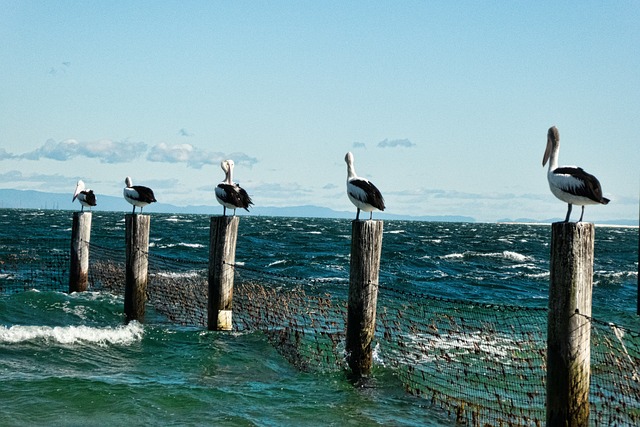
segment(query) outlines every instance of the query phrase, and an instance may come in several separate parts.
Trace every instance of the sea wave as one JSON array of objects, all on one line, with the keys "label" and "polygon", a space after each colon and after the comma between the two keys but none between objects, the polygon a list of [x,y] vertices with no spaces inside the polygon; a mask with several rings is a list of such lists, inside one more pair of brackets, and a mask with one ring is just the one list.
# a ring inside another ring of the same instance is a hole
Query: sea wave
[{"label": "sea wave", "polygon": [[126,325],[109,328],[101,328],[86,326],[58,326],[54,327],[46,326],[14,325],[9,327],[5,326],[0,326],[0,344],[13,344],[34,341],[44,341],[49,343],[62,344],[78,344],[83,343],[96,344],[101,346],[114,345],[129,345],[142,339],[144,329],[140,323],[134,321]]},{"label": "sea wave", "polygon": [[440,258],[444,259],[458,259],[480,257],[484,257],[504,259],[520,262],[531,261],[532,258],[514,251],[508,251],[506,250],[501,252],[495,252],[485,253],[473,251],[466,251],[462,253],[453,253],[445,255]]}]

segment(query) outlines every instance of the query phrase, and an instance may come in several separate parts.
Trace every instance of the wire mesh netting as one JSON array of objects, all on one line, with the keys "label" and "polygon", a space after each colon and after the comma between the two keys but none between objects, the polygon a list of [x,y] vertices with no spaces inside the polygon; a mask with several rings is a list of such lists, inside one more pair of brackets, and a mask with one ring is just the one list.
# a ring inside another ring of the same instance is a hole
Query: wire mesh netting
[{"label": "wire mesh netting", "polygon": [[[547,309],[497,305],[434,297],[420,293],[402,291],[382,283],[379,287],[374,369],[391,369],[409,393],[419,396],[444,409],[457,422],[472,425],[536,426],[545,424]],[[313,280],[270,273],[238,263],[232,266],[235,270],[235,286],[233,298],[233,326],[238,331],[262,331],[281,355],[300,370],[319,373],[346,370],[345,344],[348,278]],[[591,349],[590,421],[592,425],[637,425],[640,421],[640,333],[617,325],[589,318]],[[207,327],[208,260],[180,259],[164,257],[149,253],[148,303],[171,322],[197,327]],[[0,268],[0,291],[19,292],[29,289],[68,291],[69,241],[52,240],[29,243],[18,253],[4,254]],[[125,286],[125,251],[90,244],[90,289],[123,295]]]}]

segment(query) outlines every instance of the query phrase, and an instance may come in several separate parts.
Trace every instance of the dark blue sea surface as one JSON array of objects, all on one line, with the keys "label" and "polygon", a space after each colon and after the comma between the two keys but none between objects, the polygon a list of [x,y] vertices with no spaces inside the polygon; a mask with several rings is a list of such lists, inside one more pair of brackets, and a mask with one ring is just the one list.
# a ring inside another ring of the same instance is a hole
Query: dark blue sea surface
[{"label": "dark blue sea surface", "polygon": [[[306,374],[289,365],[260,332],[224,333],[174,325],[150,307],[144,324],[124,322],[122,297],[103,292],[75,294],[46,290],[14,291],[47,285],[48,276],[34,278],[28,270],[46,255],[68,252],[73,214],[67,211],[0,210],[0,402],[0,425],[243,425],[268,426],[295,425],[455,425],[455,420],[425,399],[407,394],[393,371],[379,364],[365,387],[354,386],[343,372]],[[457,300],[525,307],[547,307],[551,225],[541,225],[385,221],[380,278],[381,287]],[[236,257],[237,264],[269,274],[306,279],[326,279],[327,287],[348,285],[351,226],[350,220],[245,216],[240,219]],[[593,316],[599,320],[618,323],[634,330],[640,329],[637,315],[638,228],[596,227],[593,303]],[[150,253],[164,257],[207,263],[210,217],[200,215],[151,214]],[[124,252],[124,213],[94,211],[91,243]],[[23,267],[8,266],[19,257]],[[427,304],[414,296],[413,304]]]}]

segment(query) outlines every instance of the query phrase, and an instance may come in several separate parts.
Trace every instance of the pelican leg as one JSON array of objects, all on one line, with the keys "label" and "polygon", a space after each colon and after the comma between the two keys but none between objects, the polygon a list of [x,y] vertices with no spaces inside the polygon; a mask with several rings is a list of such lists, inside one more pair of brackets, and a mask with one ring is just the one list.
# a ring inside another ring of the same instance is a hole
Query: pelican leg
[{"label": "pelican leg", "polygon": [[226,206],[223,206],[223,216],[226,216]]},{"label": "pelican leg", "polygon": [[372,210],[370,213],[370,220],[372,220]]},{"label": "pelican leg", "polygon": [[132,215],[133,214],[135,214],[135,205],[133,205]]},{"label": "pelican leg", "polygon": [[359,221],[360,208],[357,208],[356,222],[358,219]]},{"label": "pelican leg", "polygon": [[585,206],[583,205],[582,207],[580,219],[579,218],[578,222],[582,222],[583,218],[584,210]]},{"label": "pelican leg", "polygon": [[568,206],[568,208],[565,220],[564,222],[569,222],[570,215],[572,210],[572,204],[569,203]]}]

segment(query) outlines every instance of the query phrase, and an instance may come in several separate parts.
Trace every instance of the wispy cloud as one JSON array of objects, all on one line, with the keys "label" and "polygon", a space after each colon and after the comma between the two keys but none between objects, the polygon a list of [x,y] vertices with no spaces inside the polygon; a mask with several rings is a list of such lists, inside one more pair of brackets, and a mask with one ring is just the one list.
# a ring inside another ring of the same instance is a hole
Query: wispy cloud
[{"label": "wispy cloud", "polygon": [[86,142],[80,142],[74,139],[69,139],[58,142],[52,139],[48,139],[44,145],[32,151],[13,157],[18,158],[31,160],[50,159],[64,161],[79,157],[97,158],[101,163],[119,163],[133,160],[146,151],[147,146],[144,142],[116,141],[108,139]]},{"label": "wispy cloud", "polygon": [[6,184],[9,183],[14,183],[27,184],[26,187],[50,190],[53,188],[68,187],[72,182],[74,183],[79,178],[72,178],[58,174],[41,174],[37,173],[29,174],[24,174],[20,171],[16,170],[11,170],[4,173],[0,174],[0,181]]},{"label": "wispy cloud", "polygon": [[352,147],[355,149],[363,148],[366,149],[366,144],[361,142],[353,142]]},{"label": "wispy cloud", "polygon": [[180,136],[187,137],[193,137],[194,135],[194,133],[190,132],[185,128],[181,128],[178,133]]},{"label": "wispy cloud", "polygon": [[71,66],[71,62],[69,61],[64,61],[59,65],[50,67],[50,68],[48,72],[49,75],[54,76],[58,75],[60,73],[66,73],[66,72]]},{"label": "wispy cloud", "polygon": [[383,139],[385,140],[378,142],[377,146],[381,148],[388,148],[403,147],[408,148],[412,147],[416,145],[408,139],[393,139],[395,140]]},{"label": "wispy cloud", "polygon": [[185,144],[169,145],[165,143],[160,143],[151,148],[147,156],[147,160],[154,162],[181,163],[185,163],[190,167],[199,169],[206,165],[218,165],[223,159],[233,159],[236,164],[243,164],[252,166],[257,163],[257,159],[240,152],[228,154],[220,152],[214,152],[200,149],[189,144]]}]

